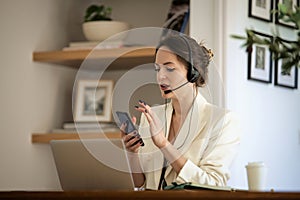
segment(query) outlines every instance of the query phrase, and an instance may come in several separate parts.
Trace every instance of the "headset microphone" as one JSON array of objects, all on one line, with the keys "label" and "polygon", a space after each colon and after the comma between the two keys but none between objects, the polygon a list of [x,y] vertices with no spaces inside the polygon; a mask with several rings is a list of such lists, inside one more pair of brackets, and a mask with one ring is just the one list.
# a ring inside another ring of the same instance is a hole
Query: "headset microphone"
[{"label": "headset microphone", "polygon": [[190,82],[188,81],[179,86],[173,89],[168,90],[164,91],[164,94],[168,94],[180,88]]}]

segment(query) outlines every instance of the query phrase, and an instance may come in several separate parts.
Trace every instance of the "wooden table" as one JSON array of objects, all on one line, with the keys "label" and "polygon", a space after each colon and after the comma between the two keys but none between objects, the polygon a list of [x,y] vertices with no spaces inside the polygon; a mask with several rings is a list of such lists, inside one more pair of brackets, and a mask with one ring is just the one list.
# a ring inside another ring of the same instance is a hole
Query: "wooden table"
[{"label": "wooden table", "polygon": [[0,199],[5,199],[9,200],[18,199],[26,199],[35,200],[39,199],[52,200],[60,199],[85,200],[108,199],[119,199],[117,200],[126,199],[157,200],[161,199],[166,200],[170,199],[174,200],[178,199],[182,200],[187,199],[203,199],[207,200],[212,199],[281,199],[300,199],[300,192],[259,192],[237,191],[223,191],[201,190],[175,190],[171,191],[66,191],[62,192],[46,191],[22,191],[0,192]]}]

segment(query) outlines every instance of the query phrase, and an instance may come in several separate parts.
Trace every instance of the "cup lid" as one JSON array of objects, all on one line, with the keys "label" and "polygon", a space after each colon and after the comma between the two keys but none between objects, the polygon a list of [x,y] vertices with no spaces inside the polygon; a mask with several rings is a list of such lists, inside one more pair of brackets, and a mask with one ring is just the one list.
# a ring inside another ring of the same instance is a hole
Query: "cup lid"
[{"label": "cup lid", "polygon": [[258,167],[265,166],[265,163],[262,161],[256,161],[254,162],[248,162],[248,166],[247,164],[246,167]]}]

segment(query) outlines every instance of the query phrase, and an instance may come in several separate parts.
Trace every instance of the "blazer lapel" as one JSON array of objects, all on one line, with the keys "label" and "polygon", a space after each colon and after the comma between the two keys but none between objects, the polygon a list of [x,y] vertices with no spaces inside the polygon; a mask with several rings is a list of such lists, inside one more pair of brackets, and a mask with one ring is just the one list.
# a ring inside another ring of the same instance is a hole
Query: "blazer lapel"
[{"label": "blazer lapel", "polygon": [[[174,147],[178,149],[182,154],[182,155],[185,154],[188,149],[189,149],[190,145],[194,140],[202,131],[206,125],[207,119],[206,120],[205,109],[205,105],[207,102],[204,98],[200,93],[198,93],[193,106],[190,110],[181,129],[180,130],[174,143]],[[166,177],[169,175],[172,170],[172,166],[168,166],[165,176]],[[170,115],[168,112],[169,119],[168,117],[168,122],[171,121],[172,111]],[[170,126],[170,122],[169,124],[168,128]]]},{"label": "blazer lapel", "polygon": [[[168,138],[171,120],[172,115],[173,111],[173,108],[171,103],[168,103],[165,108],[161,109],[157,109],[156,112],[157,116],[161,119],[163,127],[165,131],[165,137]],[[154,177],[153,177],[155,181],[153,182],[158,183],[160,178],[163,166],[163,160],[164,162],[163,154],[154,147],[154,151],[155,149],[157,152],[154,159],[155,159],[155,162],[158,162],[155,165]],[[154,187],[156,188],[159,187],[155,185]],[[162,167],[158,167],[158,165],[160,166]]]},{"label": "blazer lapel", "polygon": [[205,115],[205,104],[207,103],[205,99],[199,94],[198,94],[193,105],[188,114],[184,122],[182,127],[179,132],[174,144],[174,146],[184,154],[188,149],[191,143],[192,143],[196,136],[200,135],[199,134],[206,124]]}]

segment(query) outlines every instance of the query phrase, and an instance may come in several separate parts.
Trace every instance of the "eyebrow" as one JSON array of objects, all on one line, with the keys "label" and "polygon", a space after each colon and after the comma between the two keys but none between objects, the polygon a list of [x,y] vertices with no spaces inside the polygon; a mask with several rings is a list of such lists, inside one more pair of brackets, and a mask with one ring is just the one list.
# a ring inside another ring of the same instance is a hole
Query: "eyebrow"
[{"label": "eyebrow", "polygon": [[[170,61],[167,62],[161,64],[163,65],[174,64],[176,64]],[[159,65],[159,63],[154,63],[157,64]]]}]

